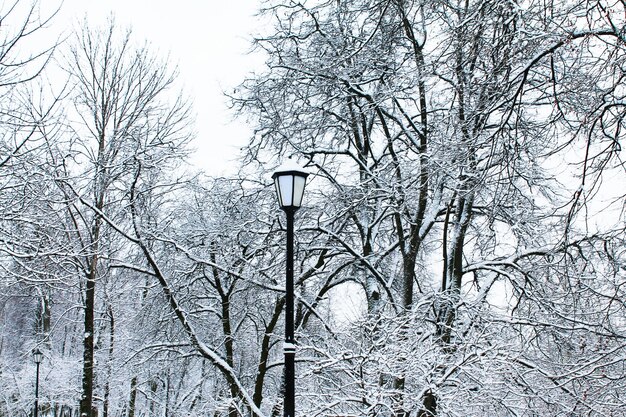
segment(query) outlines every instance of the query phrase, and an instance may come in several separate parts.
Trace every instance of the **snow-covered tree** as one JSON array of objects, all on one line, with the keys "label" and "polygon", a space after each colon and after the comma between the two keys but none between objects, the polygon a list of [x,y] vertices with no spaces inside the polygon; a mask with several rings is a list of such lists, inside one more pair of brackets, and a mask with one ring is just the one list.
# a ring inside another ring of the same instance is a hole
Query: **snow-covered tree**
[{"label": "snow-covered tree", "polygon": [[[316,210],[321,214],[309,219],[310,228],[320,233],[309,247],[337,252],[354,266],[332,276],[337,281],[349,279],[362,284],[370,314],[368,343],[360,346],[356,357],[382,355],[384,369],[369,367],[369,372],[355,373],[345,352],[324,352],[345,367],[335,395],[343,400],[324,401],[325,409],[312,408],[308,413],[400,416],[514,414],[526,409],[543,410],[542,415],[578,411],[610,413],[623,405],[619,399],[612,405],[607,396],[620,399],[621,384],[603,374],[624,353],[623,326],[613,324],[608,334],[599,319],[585,321],[581,315],[611,311],[612,319],[622,323],[625,309],[609,301],[623,290],[623,262],[608,248],[617,246],[625,224],[618,194],[602,183],[613,176],[624,182],[624,166],[616,152],[623,140],[622,95],[624,5],[617,2],[468,2],[366,1],[266,2],[264,14],[275,22],[274,30],[259,37],[256,45],[268,55],[267,70],[244,82],[243,95],[232,98],[242,113],[255,115],[258,129],[248,149],[248,163],[256,167],[273,166],[277,156],[297,155],[317,170]],[[553,345],[555,335],[572,336],[565,328],[612,345],[599,356],[562,356]],[[580,401],[579,389],[597,378],[608,395]],[[602,225],[590,227],[589,220],[605,197],[618,199],[604,208]],[[577,287],[585,275],[595,283],[582,297]],[[493,368],[492,382],[477,377]],[[511,384],[515,374],[533,376]],[[555,396],[545,398],[528,392],[551,392]],[[528,298],[531,285],[543,294]],[[320,265],[333,275],[332,263]],[[581,298],[597,308],[581,307]],[[559,296],[551,285],[563,286]],[[578,372],[582,360],[588,373]]]}]

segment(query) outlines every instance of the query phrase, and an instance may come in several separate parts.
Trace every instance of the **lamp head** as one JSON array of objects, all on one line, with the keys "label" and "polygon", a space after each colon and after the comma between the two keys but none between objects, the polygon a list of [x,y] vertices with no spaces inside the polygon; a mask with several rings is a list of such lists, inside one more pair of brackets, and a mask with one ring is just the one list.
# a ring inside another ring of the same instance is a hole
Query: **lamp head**
[{"label": "lamp head", "polygon": [[306,183],[306,179],[309,173],[289,158],[289,160],[276,169],[272,177],[274,181],[280,206],[284,210],[297,210],[301,205]]},{"label": "lamp head", "polygon": [[33,352],[33,357],[34,361],[36,364],[40,364],[42,362],[43,358],[43,354],[37,347]]}]

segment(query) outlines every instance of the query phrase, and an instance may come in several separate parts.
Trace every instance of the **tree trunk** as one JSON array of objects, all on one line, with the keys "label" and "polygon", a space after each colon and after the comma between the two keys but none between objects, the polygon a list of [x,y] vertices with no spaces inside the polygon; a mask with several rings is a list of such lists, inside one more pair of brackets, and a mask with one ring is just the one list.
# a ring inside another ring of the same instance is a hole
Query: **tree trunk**
[{"label": "tree trunk", "polygon": [[135,417],[136,398],[137,392],[137,377],[135,376],[131,379],[130,392],[130,396],[128,406],[129,407],[128,412],[128,417]]},{"label": "tree trunk", "polygon": [[107,373],[107,380],[105,381],[104,392],[103,417],[109,417],[110,395],[110,384],[112,369],[111,363],[113,359],[114,347],[115,322],[111,305],[109,303],[107,311],[109,318],[109,346],[108,350]]},{"label": "tree trunk", "polygon": [[437,398],[434,393],[430,390],[425,392],[423,399],[423,407],[418,413],[417,417],[432,417],[436,416]]},{"label": "tree trunk", "polygon": [[253,400],[256,406],[260,407],[263,400],[263,389],[269,356],[271,337],[281,314],[285,300],[284,296],[276,300],[273,314],[271,320],[266,327],[262,341],[259,362],[257,368],[257,372]]},{"label": "tree trunk", "polygon": [[37,322],[37,333],[39,334],[40,340],[46,341],[50,332],[51,320],[51,300],[49,292],[48,293],[45,289],[40,296],[40,301],[38,306],[36,324]]},{"label": "tree trunk", "polygon": [[94,367],[94,311],[95,299],[96,273],[98,256],[94,255],[91,262],[91,267],[86,281],[84,313],[83,361],[82,394],[80,404],[80,413],[81,417],[94,417],[92,413],[93,391]]}]

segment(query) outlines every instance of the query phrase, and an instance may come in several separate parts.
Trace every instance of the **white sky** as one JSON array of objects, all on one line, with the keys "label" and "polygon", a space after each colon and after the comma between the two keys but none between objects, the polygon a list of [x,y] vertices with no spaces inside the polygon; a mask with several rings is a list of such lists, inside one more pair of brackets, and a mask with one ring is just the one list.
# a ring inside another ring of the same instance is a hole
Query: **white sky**
[{"label": "white sky", "polygon": [[[196,127],[198,138],[194,146],[198,150],[193,157],[193,163],[210,174],[217,175],[233,170],[238,149],[245,143],[251,134],[251,128],[244,125],[244,120],[233,120],[233,114],[228,109],[222,91],[230,91],[242,81],[247,74],[262,64],[262,57],[249,55],[251,34],[257,32],[257,22],[254,15],[259,5],[259,1],[247,0],[218,1],[198,0],[64,0],[60,14],[55,17],[55,24],[63,25],[68,30],[86,16],[89,23],[102,24],[113,12],[117,24],[122,27],[132,26],[135,39],[149,41],[153,49],[164,57],[169,54],[171,63],[178,66],[182,85],[194,101],[194,109],[197,114]],[[41,0],[44,5],[52,0]]]}]

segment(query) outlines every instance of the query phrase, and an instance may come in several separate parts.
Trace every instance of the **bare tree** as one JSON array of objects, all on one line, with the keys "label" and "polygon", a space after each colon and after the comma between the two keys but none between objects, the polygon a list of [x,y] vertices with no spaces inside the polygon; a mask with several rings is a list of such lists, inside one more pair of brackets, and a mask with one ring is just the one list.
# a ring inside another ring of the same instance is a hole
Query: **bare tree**
[{"label": "bare tree", "polygon": [[[600,194],[601,180],[611,174],[623,179],[623,162],[614,154],[622,138],[621,101],[614,94],[620,87],[623,52],[623,5],[599,2],[439,2],[431,4],[409,1],[305,2],[267,2],[265,13],[276,20],[274,31],[259,38],[257,45],[269,55],[267,72],[243,83],[244,96],[232,98],[241,111],[257,116],[257,134],[247,150],[249,164],[271,165],[277,155],[299,154],[318,170],[322,198],[332,197],[332,203],[320,200],[319,211],[327,214],[311,227],[333,238],[327,249],[343,253],[365,272],[360,277],[371,312],[375,301],[393,313],[374,317],[372,328],[383,338],[393,337],[395,348],[388,350],[370,335],[366,358],[374,351],[388,356],[387,371],[376,362],[369,375],[344,372],[357,385],[388,393],[381,397],[352,393],[364,397],[359,413],[377,413],[386,408],[394,416],[447,414],[461,411],[482,388],[468,390],[462,405],[452,397],[466,376],[463,369],[489,366],[479,352],[494,352],[493,361],[501,361],[498,332],[481,333],[486,326],[499,326],[501,333],[542,328],[542,321],[508,308],[522,299],[506,298],[496,309],[492,301],[536,276],[557,270],[569,278],[581,273],[579,260],[596,252],[592,248],[606,240],[611,247],[623,221],[619,214],[607,221],[608,235],[581,228],[580,208],[588,209]],[[523,358],[533,356],[520,339],[507,357],[521,368],[540,372],[540,366]],[[560,258],[530,270],[525,261],[543,256]],[[328,401],[338,410],[349,410],[344,401]],[[580,183],[572,186],[567,177],[580,175]],[[531,389],[534,384],[526,382],[511,390]],[[496,262],[509,258],[511,264],[495,267]],[[610,356],[624,348],[615,338],[616,345]],[[432,371],[420,378],[419,366]],[[519,326],[502,324],[514,317]],[[575,296],[566,299],[569,306],[577,303]],[[556,172],[568,160],[576,163]],[[329,225],[342,224],[335,234]],[[580,148],[585,156],[575,160]],[[414,339],[425,347],[417,350]]]},{"label": "bare tree", "polygon": [[[140,179],[149,183],[153,171],[165,170],[168,161],[184,154],[189,135],[188,105],[173,89],[175,74],[162,62],[152,56],[146,46],[138,46],[133,43],[129,32],[121,33],[112,21],[105,29],[92,29],[87,27],[75,36],[67,60],[67,70],[73,86],[75,110],[67,115],[71,118],[77,118],[71,125],[74,134],[69,151],[78,164],[67,169],[65,178],[58,178],[59,182],[73,202],[67,209],[75,225],[75,238],[82,246],[84,255],[79,262],[84,279],[84,322],[82,395],[80,413],[85,416],[93,416],[95,315],[98,283],[108,274],[107,259],[122,251],[114,246],[115,234],[106,224],[102,218],[121,219],[130,214],[123,207],[124,199]],[[146,172],[139,172],[138,166],[147,166]],[[109,349],[115,348],[110,342]]]}]

